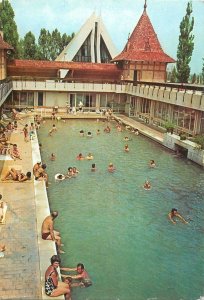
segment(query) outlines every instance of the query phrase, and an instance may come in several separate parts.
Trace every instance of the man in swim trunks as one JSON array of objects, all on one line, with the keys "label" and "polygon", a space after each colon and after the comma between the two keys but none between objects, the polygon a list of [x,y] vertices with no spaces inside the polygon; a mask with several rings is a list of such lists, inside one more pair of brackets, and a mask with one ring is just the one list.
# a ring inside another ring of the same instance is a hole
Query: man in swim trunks
[{"label": "man in swim trunks", "polygon": [[61,274],[61,276],[66,278],[69,277],[69,278],[79,280],[79,285],[83,287],[88,287],[92,285],[92,282],[89,276],[82,263],[78,263],[76,268],[69,268],[63,267],[65,268],[60,268],[61,271],[75,271],[79,274],[75,275],[65,275]]},{"label": "man in swim trunks", "polygon": [[173,209],[169,212],[168,217],[173,224],[176,224],[176,221],[174,220],[176,217],[180,219],[183,223],[188,224],[188,223],[178,212],[176,208],[171,208]]},{"label": "man in swim trunks", "polygon": [[60,234],[59,232],[54,230],[54,219],[58,216],[58,212],[56,211],[55,211],[50,214],[52,215],[47,216],[44,220],[42,224],[41,233],[43,241],[44,240],[51,240],[55,242],[57,246],[59,253],[64,253],[63,249],[62,251],[61,248],[62,244],[61,243],[61,239]]}]

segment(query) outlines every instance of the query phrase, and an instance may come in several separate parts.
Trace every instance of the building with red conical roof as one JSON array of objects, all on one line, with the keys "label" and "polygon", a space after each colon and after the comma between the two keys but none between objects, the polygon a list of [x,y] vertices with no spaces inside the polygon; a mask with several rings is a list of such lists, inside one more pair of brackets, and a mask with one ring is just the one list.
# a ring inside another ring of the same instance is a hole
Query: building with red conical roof
[{"label": "building with red conical roof", "polygon": [[145,1],[144,9],[143,13],[139,20],[135,28],[129,38],[122,52],[113,59],[113,61],[118,63],[123,70],[123,74],[122,75],[124,80],[128,80],[152,82],[166,82],[166,68],[168,63],[173,63],[176,61],[166,54],[163,50],[161,46],[152,24],[147,14],[146,9],[147,6]]}]

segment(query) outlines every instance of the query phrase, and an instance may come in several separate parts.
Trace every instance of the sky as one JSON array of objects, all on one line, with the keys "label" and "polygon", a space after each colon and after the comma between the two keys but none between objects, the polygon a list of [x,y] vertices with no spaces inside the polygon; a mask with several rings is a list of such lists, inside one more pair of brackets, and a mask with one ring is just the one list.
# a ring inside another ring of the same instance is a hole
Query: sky
[{"label": "sky", "polygon": [[[10,0],[10,2],[15,14],[15,19],[20,37],[23,38],[26,33],[30,31],[35,35],[36,39],[38,39],[41,27],[52,32],[56,27],[61,34],[65,33],[70,36],[72,32],[77,33],[82,26],[94,11],[102,16],[103,22],[119,53],[122,51],[127,41],[128,35],[132,33],[143,11],[144,5],[144,0]],[[177,55],[177,49],[180,31],[179,27],[183,17],[185,16],[188,0],[147,0],[147,12],[149,16],[162,47],[165,52],[175,59]],[[194,29],[193,33],[195,37],[194,41],[195,45],[191,63],[191,73],[200,73],[202,69],[204,54],[204,0],[192,0],[193,10],[193,16],[195,20]]]}]

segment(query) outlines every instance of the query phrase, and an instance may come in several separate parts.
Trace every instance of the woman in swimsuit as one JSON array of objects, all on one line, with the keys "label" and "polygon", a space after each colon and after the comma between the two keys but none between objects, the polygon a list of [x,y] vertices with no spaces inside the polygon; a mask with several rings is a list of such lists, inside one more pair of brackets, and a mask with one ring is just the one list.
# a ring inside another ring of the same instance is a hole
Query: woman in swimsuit
[{"label": "woman in swimsuit", "polygon": [[58,273],[57,268],[58,268],[60,263],[60,259],[57,255],[53,255],[51,258],[51,264],[48,268],[45,273],[45,292],[47,296],[53,297],[57,297],[61,295],[63,295],[65,296],[65,300],[69,300],[71,299],[70,294],[70,290],[69,285],[63,282],[59,282],[58,279]]}]

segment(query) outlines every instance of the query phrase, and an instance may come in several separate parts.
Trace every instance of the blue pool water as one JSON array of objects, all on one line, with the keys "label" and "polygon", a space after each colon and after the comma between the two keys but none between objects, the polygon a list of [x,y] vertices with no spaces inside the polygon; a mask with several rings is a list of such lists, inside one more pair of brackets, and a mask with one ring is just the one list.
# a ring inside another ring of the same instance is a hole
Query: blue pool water
[{"label": "blue pool water", "polygon": [[[52,121],[47,121],[39,131],[39,140],[42,144],[42,160],[47,163],[50,184],[48,194],[51,210],[59,210],[59,216],[55,222],[55,227],[60,230],[66,254],[61,255],[63,266],[75,267],[78,262],[83,262],[93,281],[93,286],[87,289],[75,288],[72,294],[73,300],[144,300],[148,299],[169,300],[195,300],[204,294],[204,205],[203,197],[204,191],[204,173],[202,168],[185,159],[179,159],[171,152],[142,136],[137,136],[126,131],[120,133],[116,131],[114,122],[110,123],[111,133],[106,135],[103,131],[107,123],[92,121],[70,120],[56,123],[58,130],[51,138],[47,134],[52,125]],[[68,166],[76,166],[81,173],[75,178],[56,183],[53,176],[57,173],[66,173]],[[176,226],[169,222],[166,215],[175,206],[190,223],[186,225],[178,221]],[[76,155],[81,152],[86,156],[90,151],[94,156],[94,161],[76,161]],[[82,129],[94,133],[94,138],[80,137],[78,132]],[[146,191],[141,187],[146,179],[150,180],[152,187],[151,191]],[[111,161],[116,167],[116,173],[107,173],[107,166]],[[157,165],[156,169],[149,169],[148,164],[150,159],[154,159]],[[92,162],[97,164],[97,172],[90,172]],[[49,157],[53,151],[57,157],[56,161],[50,161]],[[125,153],[122,148],[128,143],[130,149],[130,153]],[[128,142],[123,141],[125,136],[129,136],[132,140]],[[101,129],[101,135],[96,135],[97,129]]]}]

